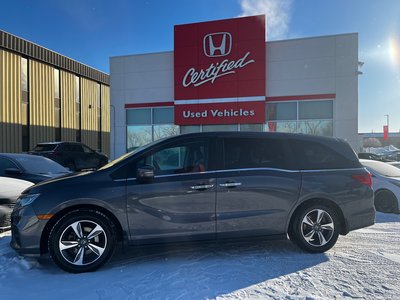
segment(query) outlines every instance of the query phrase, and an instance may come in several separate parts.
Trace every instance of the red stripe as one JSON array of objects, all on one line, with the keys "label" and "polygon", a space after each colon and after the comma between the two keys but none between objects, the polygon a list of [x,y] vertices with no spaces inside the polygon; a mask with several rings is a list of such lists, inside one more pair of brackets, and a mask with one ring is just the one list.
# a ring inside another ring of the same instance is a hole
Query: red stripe
[{"label": "red stripe", "polygon": [[311,95],[298,95],[286,96],[282,96],[266,97],[266,102],[277,101],[281,101],[300,100],[313,100],[330,99],[334,99],[336,98],[336,94],[315,94]]},{"label": "red stripe", "polygon": [[138,108],[155,107],[173,106],[174,106],[174,102],[152,102],[148,103],[141,103],[129,104],[125,104],[125,108]]},{"label": "red stripe", "polygon": [[[311,95],[298,95],[284,96],[280,96],[266,97],[266,102],[279,101],[305,100],[313,100],[330,99],[334,99],[336,98],[336,94],[313,94]],[[151,102],[147,103],[137,103],[125,104],[125,108],[138,108],[157,107],[174,106],[174,102]]]}]

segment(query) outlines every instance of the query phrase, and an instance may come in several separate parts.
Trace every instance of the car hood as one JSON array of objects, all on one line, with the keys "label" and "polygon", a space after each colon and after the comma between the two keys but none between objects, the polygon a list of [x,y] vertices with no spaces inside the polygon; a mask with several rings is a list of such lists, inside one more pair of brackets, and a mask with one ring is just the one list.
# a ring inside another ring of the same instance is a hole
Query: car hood
[{"label": "car hood", "polygon": [[82,181],[82,180],[87,178],[88,175],[91,175],[97,172],[90,171],[86,171],[88,172],[71,173],[67,173],[67,174],[52,178],[38,183],[33,186],[30,187],[23,192],[23,194],[34,193],[39,193],[41,190],[46,189],[49,187],[53,187],[59,185],[63,185],[72,181]]}]

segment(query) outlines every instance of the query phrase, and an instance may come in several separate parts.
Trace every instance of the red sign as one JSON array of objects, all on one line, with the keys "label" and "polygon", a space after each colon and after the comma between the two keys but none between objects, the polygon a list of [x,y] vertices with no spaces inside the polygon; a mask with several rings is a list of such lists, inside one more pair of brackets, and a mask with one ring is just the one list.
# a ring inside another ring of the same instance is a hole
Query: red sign
[{"label": "red sign", "polygon": [[265,123],[266,67],[265,36],[265,16],[256,16],[174,26],[174,74],[175,124],[182,125],[199,124]]},{"label": "red sign", "polygon": [[383,138],[385,141],[388,140],[388,132],[389,130],[388,125],[384,125],[383,128]]}]

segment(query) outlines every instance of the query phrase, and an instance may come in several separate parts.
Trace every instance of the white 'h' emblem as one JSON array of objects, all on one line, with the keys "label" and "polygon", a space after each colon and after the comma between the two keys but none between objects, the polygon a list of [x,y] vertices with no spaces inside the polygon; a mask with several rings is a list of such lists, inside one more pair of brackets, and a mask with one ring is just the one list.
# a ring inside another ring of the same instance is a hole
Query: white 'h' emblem
[{"label": "white 'h' emblem", "polygon": [[[220,32],[216,33],[208,34],[204,37],[203,42],[203,46],[204,52],[207,57],[217,57],[226,56],[230,54],[232,45],[232,37],[230,33],[226,32]],[[217,37],[221,37],[222,35],[222,39],[219,46],[216,46],[214,41],[215,41]],[[219,51],[219,54],[216,54],[216,51]]]}]

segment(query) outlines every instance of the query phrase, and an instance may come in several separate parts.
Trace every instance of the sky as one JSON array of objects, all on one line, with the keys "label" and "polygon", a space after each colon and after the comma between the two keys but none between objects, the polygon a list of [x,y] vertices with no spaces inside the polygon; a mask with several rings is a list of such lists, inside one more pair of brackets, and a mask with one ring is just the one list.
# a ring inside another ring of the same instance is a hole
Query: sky
[{"label": "sky", "polygon": [[359,132],[382,132],[382,126],[386,124],[388,114],[390,132],[400,132],[400,1],[396,0],[210,0],[72,0],[65,1],[56,0],[0,0],[0,29],[28,40],[74,59],[104,72],[109,72],[109,57],[123,55],[147,53],[173,50],[173,25],[253,15],[265,14],[267,18],[267,41],[359,32],[359,58],[364,64],[360,70],[364,73],[359,76]]}]

